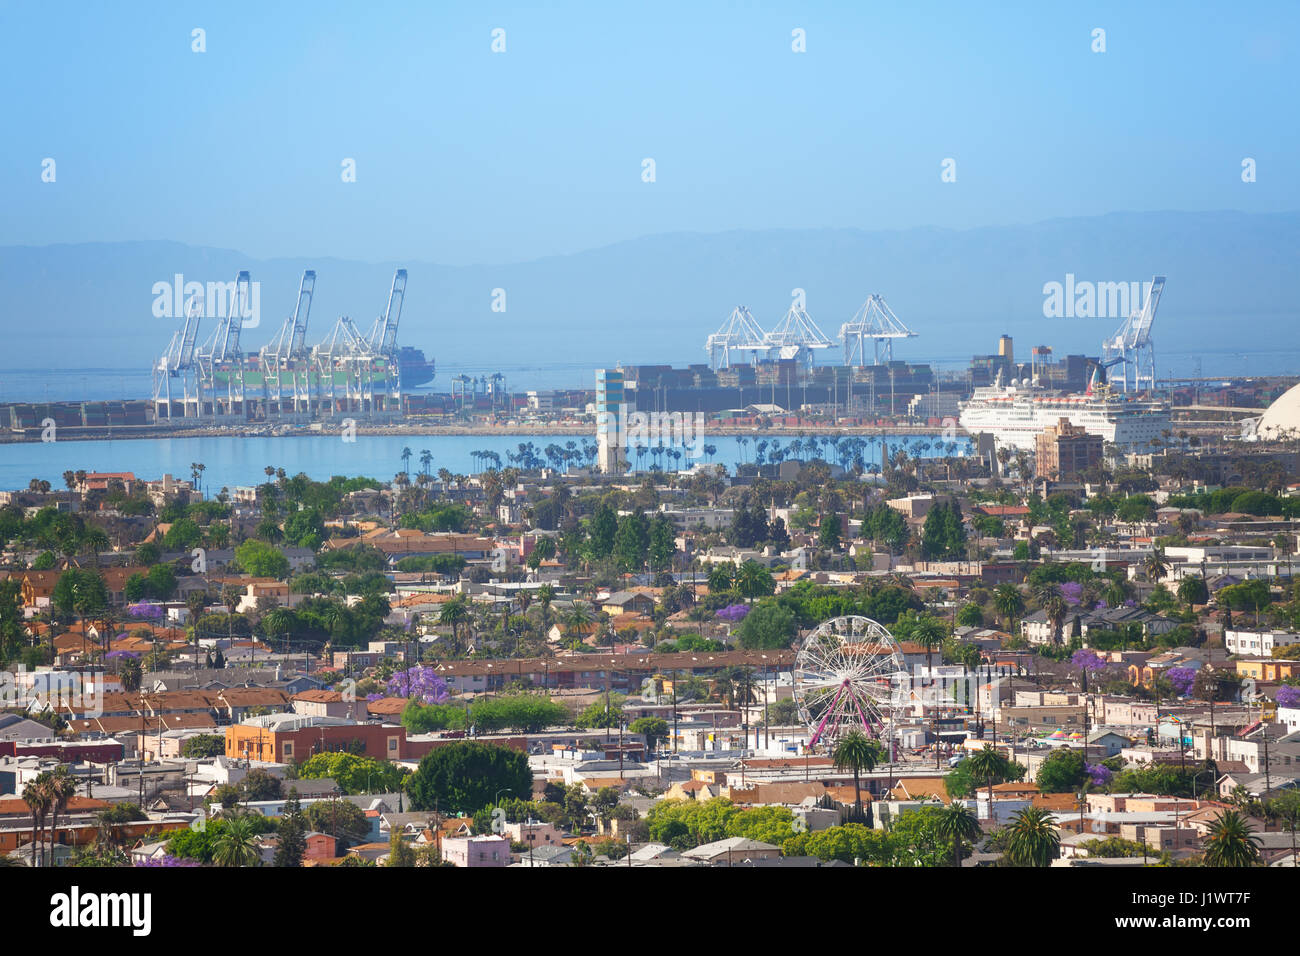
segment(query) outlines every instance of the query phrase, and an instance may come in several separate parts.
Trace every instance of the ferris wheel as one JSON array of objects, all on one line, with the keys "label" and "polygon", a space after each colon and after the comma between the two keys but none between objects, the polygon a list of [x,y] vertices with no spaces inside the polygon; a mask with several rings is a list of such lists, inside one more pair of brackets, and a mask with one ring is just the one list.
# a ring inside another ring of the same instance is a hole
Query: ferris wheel
[{"label": "ferris wheel", "polygon": [[793,674],[794,696],[801,718],[813,733],[809,746],[821,741],[832,742],[854,729],[873,737],[889,736],[892,723],[895,692],[905,671],[904,659],[897,641],[885,627],[872,619],[854,615],[834,618],[823,622],[803,642],[798,651]]}]

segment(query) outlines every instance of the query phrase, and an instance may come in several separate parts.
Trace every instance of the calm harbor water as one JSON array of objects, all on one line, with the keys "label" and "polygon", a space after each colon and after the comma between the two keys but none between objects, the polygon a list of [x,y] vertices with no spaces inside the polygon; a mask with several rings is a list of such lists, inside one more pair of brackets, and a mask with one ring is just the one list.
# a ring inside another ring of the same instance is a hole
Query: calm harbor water
[{"label": "calm harbor water", "polygon": [[[501,455],[501,466],[509,466],[508,453],[517,453],[520,444],[531,442],[537,455],[545,461],[544,449],[551,444],[581,449],[584,443],[594,444],[594,436],[563,435],[373,436],[359,435],[350,443],[338,436],[240,437],[200,437],[165,439],[70,441],[0,445],[0,490],[24,488],[35,477],[62,489],[64,471],[132,472],[141,478],[154,479],[166,473],[189,480],[192,463],[204,463],[203,486],[206,494],[265,481],[265,467],[284,468],[290,475],[303,472],[316,481],[336,475],[372,477],[386,482],[403,469],[401,450],[411,448],[410,473],[420,471],[420,454],[427,449],[433,456],[431,471],[445,468],[456,474],[476,474],[482,467],[471,453],[487,449]],[[753,462],[759,435],[747,439],[709,435],[705,441],[718,449],[711,461],[733,469],[737,461]],[[934,437],[902,436],[887,439],[892,451],[901,442],[911,455],[925,457],[942,454]],[[864,438],[863,460],[869,464],[880,461],[880,438]],[[638,461],[635,454],[630,456],[634,470],[655,464],[649,453]],[[765,436],[787,450],[795,435]],[[663,458],[664,468],[688,466],[685,457],[675,463]],[[835,455],[827,444],[821,456],[834,463]]]}]

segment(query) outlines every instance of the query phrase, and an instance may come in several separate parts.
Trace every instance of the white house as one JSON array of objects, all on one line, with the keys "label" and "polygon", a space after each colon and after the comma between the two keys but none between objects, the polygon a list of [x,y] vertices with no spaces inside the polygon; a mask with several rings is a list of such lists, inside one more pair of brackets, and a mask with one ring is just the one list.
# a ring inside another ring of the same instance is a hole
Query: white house
[{"label": "white house", "polygon": [[1274,649],[1300,643],[1300,634],[1281,631],[1228,630],[1224,630],[1224,644],[1229,653],[1242,656],[1257,656],[1270,657]]}]

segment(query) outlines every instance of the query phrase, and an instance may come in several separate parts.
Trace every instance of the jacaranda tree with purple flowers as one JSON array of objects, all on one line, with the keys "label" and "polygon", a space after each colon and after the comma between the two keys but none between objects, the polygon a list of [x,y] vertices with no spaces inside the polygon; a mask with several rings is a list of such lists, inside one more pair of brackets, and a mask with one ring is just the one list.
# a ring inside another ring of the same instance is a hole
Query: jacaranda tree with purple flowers
[{"label": "jacaranda tree with purple flowers", "polygon": [[1279,688],[1276,695],[1276,702],[1279,707],[1290,708],[1300,708],[1300,687],[1285,685]]},{"label": "jacaranda tree with purple flowers", "polygon": [[1090,778],[1093,785],[1099,787],[1107,786],[1111,781],[1113,777],[1112,770],[1101,764],[1085,764],[1085,771]]},{"label": "jacaranda tree with purple flowers", "polygon": [[716,612],[716,617],[723,620],[731,623],[735,623],[743,619],[749,612],[749,606],[742,604],[734,604],[723,607]]},{"label": "jacaranda tree with purple flowers", "polygon": [[128,615],[133,618],[155,620],[162,618],[164,611],[161,605],[148,602],[142,602],[134,604],[128,605],[127,610]]},{"label": "jacaranda tree with purple flowers", "polygon": [[445,702],[449,697],[447,685],[431,666],[417,665],[406,670],[395,672],[388,681],[386,686],[390,695],[396,697],[414,698],[424,704],[439,704]]},{"label": "jacaranda tree with purple flowers", "polygon": [[1191,692],[1196,676],[1196,669],[1185,667],[1174,667],[1166,671],[1166,675],[1176,693],[1180,696],[1186,696]]},{"label": "jacaranda tree with purple flowers", "polygon": [[1105,670],[1109,663],[1089,648],[1081,648],[1072,654],[1071,663],[1080,670],[1082,688],[1086,691],[1088,687],[1089,675]]}]

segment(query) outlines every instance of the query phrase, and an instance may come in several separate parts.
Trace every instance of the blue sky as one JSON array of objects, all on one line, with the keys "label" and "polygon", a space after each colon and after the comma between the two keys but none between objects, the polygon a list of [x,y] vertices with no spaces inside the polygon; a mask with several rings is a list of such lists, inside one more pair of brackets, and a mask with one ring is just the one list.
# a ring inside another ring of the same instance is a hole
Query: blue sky
[{"label": "blue sky", "polygon": [[[1294,117],[1300,5],[1170,3],[822,4],[706,3],[496,5],[449,4],[136,3],[119,6],[47,2],[0,3],[0,78],[7,93],[0,161],[0,245],[164,238],[253,254],[471,263],[513,261],[580,250],[653,233],[781,227],[962,228],[1127,210],[1293,210],[1300,207],[1300,137]],[[1258,161],[1258,182],[1241,182],[1242,157]],[[191,29],[205,29],[207,53],[191,53]],[[45,157],[56,159],[56,183],[40,182]],[[791,52],[793,29],[806,30],[807,53]],[[957,182],[939,180],[944,158],[956,160]],[[343,159],[356,159],[357,182],[341,182]],[[506,53],[491,52],[493,28],[506,30]],[[1106,53],[1092,52],[1092,30],[1106,30]],[[656,182],[642,182],[642,159],[656,160]]]}]

